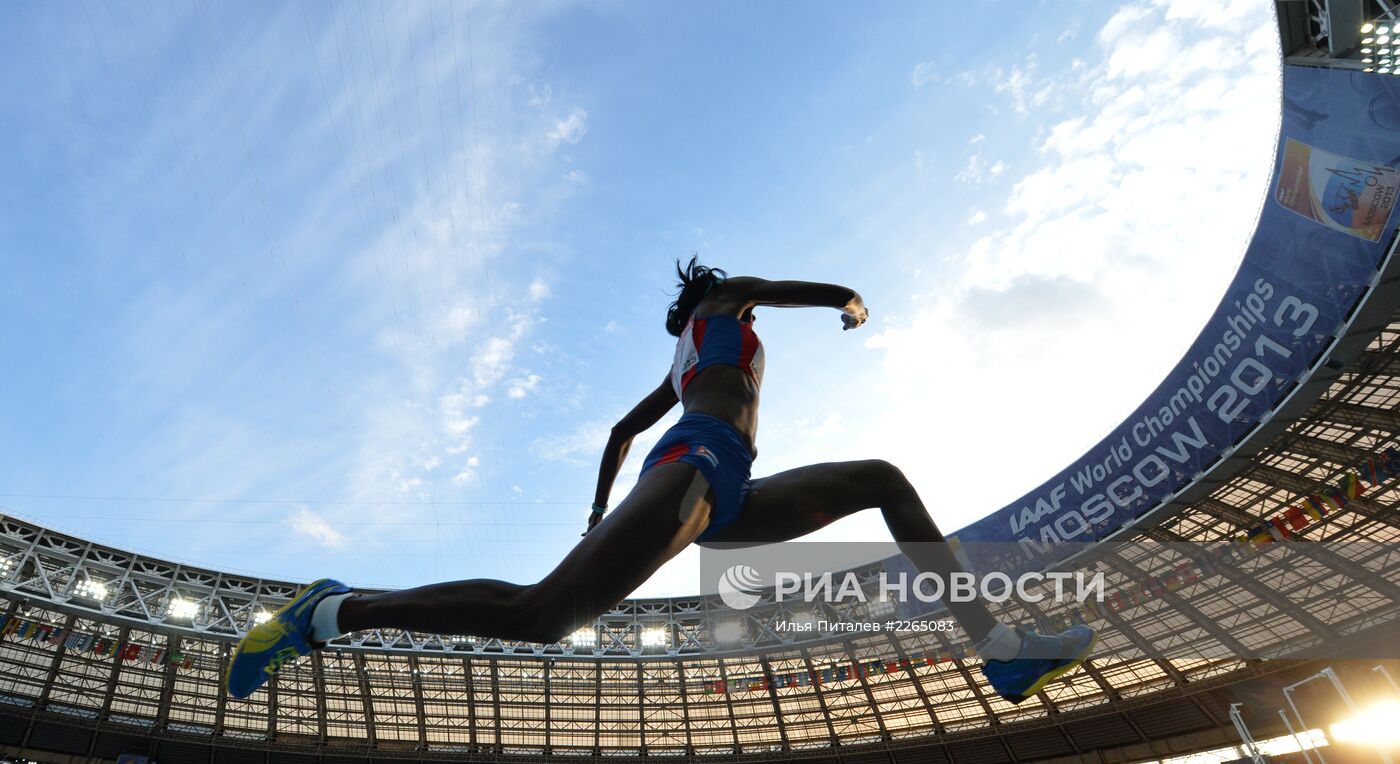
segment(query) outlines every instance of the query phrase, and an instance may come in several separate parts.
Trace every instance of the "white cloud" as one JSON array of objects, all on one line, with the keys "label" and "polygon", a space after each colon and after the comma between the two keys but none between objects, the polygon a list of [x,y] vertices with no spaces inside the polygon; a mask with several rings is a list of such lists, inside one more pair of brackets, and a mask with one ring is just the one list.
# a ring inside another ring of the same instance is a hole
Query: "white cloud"
[{"label": "white cloud", "polygon": [[[950,531],[1019,497],[1095,443],[1156,385],[1200,329],[1238,263],[1266,194],[1278,105],[1278,61],[1267,54],[1271,32],[1216,24],[1172,5],[1136,7],[1117,13],[1096,36],[1100,56],[1042,86],[1056,93],[1059,117],[1038,145],[1039,162],[1013,177],[996,226],[952,259],[954,269],[939,273],[936,285],[914,300],[911,314],[887,322],[868,344],[882,353],[881,379],[875,392],[895,405],[858,419],[865,432],[851,437],[886,449],[920,487],[940,523]],[[932,506],[951,476],[983,476],[1010,458],[1018,467],[989,484],[972,504]],[[1029,69],[1003,88],[1016,101],[1033,106]],[[991,166],[970,161],[959,180],[987,178]],[[1251,18],[1271,19],[1269,3],[1256,0],[1246,9]],[[913,401],[981,401],[980,405],[913,405]],[[967,145],[972,159],[980,158],[984,141],[979,135]],[[1224,50],[1262,51],[1260,55],[1219,56]],[[1208,61],[1186,61],[1196,54],[1210,56]],[[985,222],[979,209],[968,222]]]},{"label": "white cloud", "polygon": [[514,357],[514,343],[509,339],[502,337],[492,337],[485,341],[472,358],[473,375],[477,386],[485,387],[499,381],[510,368],[510,364]]},{"label": "white cloud", "polygon": [[969,226],[974,226],[986,221],[988,217],[986,212],[982,210],[976,210],[973,214],[969,216],[967,222]]},{"label": "white cloud", "polygon": [[1097,38],[1100,44],[1105,46],[1116,44],[1126,35],[1135,30],[1150,28],[1147,19],[1154,14],[1150,8],[1139,5],[1129,5],[1116,12],[1098,33]]},{"label": "white cloud", "polygon": [[[530,453],[539,460],[578,466],[596,465],[608,440],[612,426],[619,417],[582,422],[571,431],[539,437],[530,444]],[[618,492],[629,490],[636,480],[645,456],[669,426],[679,419],[680,412],[677,408],[648,430],[634,438],[629,454],[615,480],[614,506],[621,498]]]},{"label": "white cloud", "polygon": [[983,147],[986,139],[984,135],[979,134],[971,138],[963,153],[970,155],[965,167],[955,175],[955,179],[969,185],[978,185],[992,181],[1001,175],[1006,169],[1003,161],[999,160],[988,162],[983,153]]},{"label": "white cloud", "polygon": [[581,108],[575,106],[566,118],[557,121],[548,136],[555,144],[564,143],[576,144],[581,141],[587,131],[587,112]]},{"label": "white cloud", "polygon": [[477,469],[480,465],[480,457],[472,456],[465,461],[454,476],[452,481],[454,485],[460,487],[468,485],[474,482],[477,476]]},{"label": "white cloud", "polygon": [[597,419],[579,424],[572,432],[544,436],[536,439],[530,446],[531,454],[544,461],[568,463],[578,465],[592,461],[598,457],[607,441],[613,422],[608,420]]},{"label": "white cloud", "polygon": [[937,79],[937,68],[933,61],[922,62],[915,66],[910,75],[911,83],[916,87],[920,87]]},{"label": "white cloud", "polygon": [[514,399],[521,399],[531,392],[535,390],[542,378],[537,374],[529,374],[525,377],[515,379],[511,381],[508,391],[508,397]]},{"label": "white cloud", "polygon": [[549,298],[552,294],[549,286],[542,279],[536,278],[530,284],[528,290],[529,297],[532,302],[537,302]]},{"label": "white cloud", "polygon": [[1021,66],[1013,66],[1008,69],[996,68],[989,77],[993,92],[1009,96],[1015,111],[1022,114],[1027,114],[1047,103],[1054,91],[1054,82],[1037,77],[1037,60],[1032,53]]},{"label": "white cloud", "polygon": [[308,508],[303,506],[291,513],[288,519],[295,531],[327,547],[335,549],[343,548],[347,542],[346,537],[315,512]]}]

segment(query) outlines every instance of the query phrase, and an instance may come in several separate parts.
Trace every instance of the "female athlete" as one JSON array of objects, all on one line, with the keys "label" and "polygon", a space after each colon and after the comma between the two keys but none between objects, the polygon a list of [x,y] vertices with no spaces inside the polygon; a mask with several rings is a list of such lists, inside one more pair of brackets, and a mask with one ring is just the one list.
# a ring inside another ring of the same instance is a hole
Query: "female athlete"
[{"label": "female athlete", "polygon": [[[314,582],[270,619],[252,629],[239,645],[225,677],[229,693],[240,698],[250,695],[279,668],[342,634],[381,627],[553,644],[622,600],[689,544],[699,542],[769,543],[801,537],[853,512],[878,507],[894,539],[920,569],[944,577],[962,568],[945,543],[943,538],[911,484],[894,465],[878,460],[817,464],[750,481],[765,353],[752,327],[756,307],[826,307],[840,310],[843,330],[859,328],[869,317],[861,296],[850,288],[831,284],[736,277],[699,265],[694,257],[685,269],[678,268],[680,293],[667,312],[666,329],[678,339],[673,365],[662,381],[613,427],[601,461],[595,499],[584,537],[545,578],[528,586],[483,578],[364,596],[331,579]],[[1051,637],[1001,625],[981,602],[946,602],[982,658],[984,673],[998,694],[1017,704],[1084,660],[1093,645],[1094,631],[1081,625]],[[655,424],[679,402],[685,413],[646,456],[637,484],[606,521],[602,520],[615,477],[635,437]]]}]

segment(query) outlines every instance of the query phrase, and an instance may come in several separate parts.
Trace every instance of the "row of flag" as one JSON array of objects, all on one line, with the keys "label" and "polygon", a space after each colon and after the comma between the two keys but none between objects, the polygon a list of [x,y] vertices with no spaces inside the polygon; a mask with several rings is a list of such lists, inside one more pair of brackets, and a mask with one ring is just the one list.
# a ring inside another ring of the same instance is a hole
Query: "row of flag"
[{"label": "row of flag", "polygon": [[193,667],[193,658],[155,646],[135,643],[78,631],[13,616],[0,615],[0,639],[13,638],[56,646],[62,645],[68,652],[87,653],[97,657],[113,657],[115,661],[161,665],[172,664],[185,670]]},{"label": "row of flag", "polygon": [[912,671],[919,666],[930,666],[953,660],[961,660],[973,655],[975,651],[964,645],[954,645],[951,650],[927,650],[913,658],[881,659],[830,664],[819,669],[786,673],[774,673],[725,679],[704,680],[703,694],[723,694],[733,692],[752,692],[793,687],[817,686]]},{"label": "row of flag", "polygon": [[1365,484],[1376,487],[1400,472],[1400,452],[1388,448],[1382,454],[1368,458],[1357,470],[1346,473],[1338,484],[1328,486],[1320,493],[1305,497],[1299,503],[1239,534],[1235,540],[1261,545],[1287,540],[1312,524],[1320,521],[1324,516],[1340,511],[1346,507],[1349,500],[1362,496],[1369,489]]}]

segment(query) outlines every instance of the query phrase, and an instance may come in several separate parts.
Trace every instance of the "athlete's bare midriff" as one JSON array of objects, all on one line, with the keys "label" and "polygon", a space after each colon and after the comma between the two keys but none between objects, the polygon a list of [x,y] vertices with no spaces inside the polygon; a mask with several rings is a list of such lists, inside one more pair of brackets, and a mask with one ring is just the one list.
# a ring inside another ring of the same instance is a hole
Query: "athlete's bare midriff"
[{"label": "athlete's bare midriff", "polygon": [[[715,365],[701,371],[686,385],[682,402],[684,412],[705,414],[729,423],[748,438],[752,452],[757,455],[756,440],[759,400],[759,385],[749,373],[737,366]],[[739,319],[748,307],[710,299],[701,302],[694,311],[697,316],[728,315]]]}]

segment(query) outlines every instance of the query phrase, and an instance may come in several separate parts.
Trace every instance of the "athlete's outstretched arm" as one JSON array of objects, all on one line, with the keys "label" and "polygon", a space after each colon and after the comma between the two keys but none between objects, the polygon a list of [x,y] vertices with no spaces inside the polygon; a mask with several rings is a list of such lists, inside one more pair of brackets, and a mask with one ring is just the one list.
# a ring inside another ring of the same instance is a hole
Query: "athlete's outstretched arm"
[{"label": "athlete's outstretched arm", "polygon": [[[668,374],[656,388],[644,398],[612,428],[602,456],[594,502],[596,506],[606,506],[615,478],[635,436],[647,430],[663,417],[678,401]],[[592,513],[588,523],[589,531],[601,520],[602,514]]]},{"label": "athlete's outstretched arm", "polygon": [[725,282],[726,297],[743,302],[747,308],[760,305],[776,307],[827,307],[843,310],[843,323],[846,329],[854,328],[865,322],[868,316],[868,311],[859,293],[848,287],[834,284],[791,280],[772,281],[755,277],[742,276],[729,279]]}]

